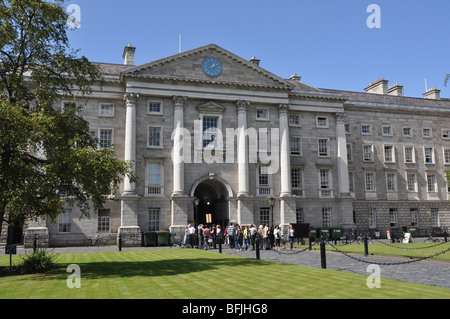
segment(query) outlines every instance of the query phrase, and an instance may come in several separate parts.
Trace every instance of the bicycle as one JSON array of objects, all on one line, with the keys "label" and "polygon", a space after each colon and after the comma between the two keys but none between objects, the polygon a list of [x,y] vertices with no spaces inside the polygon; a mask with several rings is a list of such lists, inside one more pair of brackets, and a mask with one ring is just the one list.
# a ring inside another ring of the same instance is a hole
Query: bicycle
[{"label": "bicycle", "polygon": [[423,241],[426,243],[437,242],[442,242],[442,239],[435,237],[434,238],[431,234],[428,235],[429,237]]},{"label": "bicycle", "polygon": [[84,246],[88,247],[99,246],[107,246],[108,244],[108,242],[103,238],[98,235],[97,235],[95,239],[92,239],[90,235],[89,238],[84,240]]},{"label": "bicycle", "polygon": [[357,238],[356,240],[357,244],[364,244],[364,239],[367,238],[368,245],[369,244],[373,244],[373,242],[368,232],[366,235],[364,235],[360,234]]}]

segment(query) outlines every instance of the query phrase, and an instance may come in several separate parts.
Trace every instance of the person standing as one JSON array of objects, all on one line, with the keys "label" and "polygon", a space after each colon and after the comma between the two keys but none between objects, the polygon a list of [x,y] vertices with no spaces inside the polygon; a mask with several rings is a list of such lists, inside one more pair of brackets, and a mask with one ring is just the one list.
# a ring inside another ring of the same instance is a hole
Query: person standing
[{"label": "person standing", "polygon": [[194,249],[195,243],[195,228],[194,226],[189,224],[189,243],[192,249],[193,247]]},{"label": "person standing", "polygon": [[229,244],[230,248],[232,248],[236,245],[234,245],[234,240],[235,226],[234,228],[233,223],[230,223],[229,227],[228,228]]},{"label": "person standing", "polygon": [[222,244],[222,240],[223,236],[221,228],[220,224],[216,225],[216,231],[215,238],[214,247],[216,250],[216,244]]},{"label": "person standing", "polygon": [[291,250],[293,250],[294,237],[295,233],[292,225],[291,223],[289,226],[288,232],[290,247]]},{"label": "person standing", "polygon": [[198,244],[197,248],[199,248],[200,249],[203,245],[203,224],[199,224],[198,227]]},{"label": "person standing", "polygon": [[186,247],[184,246],[188,243],[190,231],[189,226],[191,225],[185,225],[184,237],[182,247]]},{"label": "person standing", "polygon": [[276,250],[280,250],[281,248],[281,232],[279,228],[279,225],[276,225],[275,228],[274,232],[275,244],[275,248]]},{"label": "person standing", "polygon": [[205,249],[208,249],[210,246],[210,241],[211,231],[207,224],[203,230],[204,244]]}]

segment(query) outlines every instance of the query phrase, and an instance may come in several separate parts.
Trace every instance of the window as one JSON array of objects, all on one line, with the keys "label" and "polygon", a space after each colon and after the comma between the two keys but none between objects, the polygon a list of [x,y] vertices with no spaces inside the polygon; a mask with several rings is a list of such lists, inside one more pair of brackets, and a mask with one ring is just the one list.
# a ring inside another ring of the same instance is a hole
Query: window
[{"label": "window", "polygon": [[432,227],[438,227],[440,226],[439,217],[439,213],[438,209],[431,209],[431,215]]},{"label": "window", "polygon": [[150,147],[161,147],[162,145],[162,137],[161,130],[162,132],[162,127],[156,127],[148,126],[148,142],[147,146]]},{"label": "window", "polygon": [[429,164],[433,164],[434,162],[434,153],[433,148],[431,148],[425,147],[424,150],[425,159],[425,163]]},{"label": "window", "polygon": [[390,226],[393,227],[397,227],[398,225],[398,213],[397,208],[390,208],[389,211]]},{"label": "window", "polygon": [[417,208],[410,208],[411,224],[413,226],[418,226],[419,221],[419,217],[418,210]]},{"label": "window", "polygon": [[372,135],[372,128],[370,124],[362,124],[361,127],[361,134],[364,135]]},{"label": "window", "polygon": [[109,232],[110,230],[110,209],[100,209],[98,213],[98,232]]},{"label": "window", "polygon": [[147,104],[147,112],[148,114],[161,115],[163,114],[163,105],[162,101],[148,101]]},{"label": "window", "polygon": [[269,186],[269,180],[268,167],[266,166],[262,166],[262,165],[258,167],[258,173],[259,181],[258,179],[259,185],[260,186]]},{"label": "window", "polygon": [[450,149],[444,149],[444,164],[450,164]]},{"label": "window", "polygon": [[300,126],[300,116],[298,115],[290,115],[289,118],[289,125],[294,126]]},{"label": "window", "polygon": [[159,162],[149,162],[151,163],[147,163],[147,174],[146,181],[147,179],[146,195],[160,195],[163,193],[162,184],[162,164]]},{"label": "window", "polygon": [[296,208],[296,223],[304,223],[304,217],[303,208]]},{"label": "window", "polygon": [[450,130],[448,129],[443,129],[442,132],[442,138],[447,139],[449,139],[450,137]]},{"label": "window", "polygon": [[215,137],[217,136],[218,123],[219,117],[203,116],[202,122],[203,142],[203,147],[212,146],[210,145],[214,146],[215,141]]},{"label": "window", "polygon": [[320,188],[323,189],[330,189],[330,169],[320,169],[319,172]]},{"label": "window", "polygon": [[366,172],[365,175],[365,190],[370,192],[374,192],[375,190],[375,172]]},{"label": "window", "polygon": [[386,182],[387,192],[396,192],[396,174],[394,173],[386,173]]},{"label": "window", "polygon": [[270,208],[264,207],[265,208],[260,208],[260,224],[263,225],[269,225],[270,223]]},{"label": "window", "polygon": [[370,209],[369,210],[369,227],[373,228],[377,227],[377,210],[374,208]]},{"label": "window", "polygon": [[108,103],[100,103],[99,106],[99,116],[106,117],[113,117],[114,115],[114,104]]},{"label": "window", "polygon": [[302,183],[303,170],[300,168],[292,168],[291,171],[291,178],[292,188],[295,189],[301,189],[303,188]]},{"label": "window", "polygon": [[160,208],[149,208],[148,210],[149,214],[148,223],[148,230],[151,231],[159,231],[160,229]]},{"label": "window", "polygon": [[58,220],[58,232],[61,233],[70,233],[71,231],[71,210],[66,210],[65,212],[59,215]]},{"label": "window", "polygon": [[383,136],[390,136],[394,135],[392,133],[392,127],[389,125],[383,125],[382,128],[382,132]]},{"label": "window", "polygon": [[427,188],[428,192],[436,192],[436,178],[435,174],[427,174]]},{"label": "window", "polygon": [[345,124],[345,130],[346,134],[351,134],[351,128],[350,124]]},{"label": "window", "polygon": [[113,142],[113,129],[99,129],[99,145],[100,149],[108,149],[112,148]]},{"label": "window", "polygon": [[384,161],[387,162],[391,163],[395,162],[394,157],[394,147],[390,145],[385,145],[384,148]]},{"label": "window", "polygon": [[432,136],[432,129],[430,128],[423,128],[422,131],[422,136],[425,138],[431,138]]},{"label": "window", "polygon": [[267,128],[260,128],[258,132],[258,150],[261,151],[269,151],[269,141],[270,135]]},{"label": "window", "polygon": [[322,208],[322,227],[332,227],[332,209],[328,207],[326,208]]},{"label": "window", "polygon": [[403,136],[407,137],[411,137],[413,136],[412,129],[411,127],[403,127]]},{"label": "window", "polygon": [[301,145],[300,138],[298,137],[291,137],[290,140],[290,149],[291,155],[301,155]]},{"label": "window", "polygon": [[328,139],[319,139],[318,142],[318,156],[321,157],[325,156],[329,156],[328,141]]},{"label": "window", "polygon": [[417,192],[416,174],[414,173],[407,173],[407,191],[412,192]]},{"label": "window", "polygon": [[363,145],[363,161],[368,162],[374,161],[374,158],[373,145]]},{"label": "window", "polygon": [[316,122],[317,120],[317,127],[320,128],[328,128],[328,118],[326,117],[319,117],[321,116],[317,117]]},{"label": "window", "polygon": [[349,177],[349,190],[350,192],[354,192],[354,185],[353,176],[353,172],[349,172],[348,177],[349,175],[348,179]]},{"label": "window", "polygon": [[350,162],[352,161],[352,144],[348,144],[346,145],[347,147],[347,161]]},{"label": "window", "polygon": [[404,147],[405,163],[414,163],[415,161],[414,151],[414,147],[412,146],[406,146]]},{"label": "window", "polygon": [[256,119],[259,120],[267,120],[269,119],[268,110],[267,108],[257,108],[256,111]]}]

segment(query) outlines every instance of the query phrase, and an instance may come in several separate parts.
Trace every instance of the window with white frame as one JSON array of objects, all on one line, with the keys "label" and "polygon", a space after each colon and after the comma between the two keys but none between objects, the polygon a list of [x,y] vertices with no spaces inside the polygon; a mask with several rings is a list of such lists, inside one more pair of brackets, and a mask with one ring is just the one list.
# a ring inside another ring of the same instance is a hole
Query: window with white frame
[{"label": "window with white frame", "polygon": [[375,190],[375,172],[365,172],[365,190],[369,192],[374,192]]},{"label": "window with white frame", "polygon": [[332,208],[328,207],[323,207],[322,210],[322,227],[327,227],[325,228],[332,227]]},{"label": "window with white frame", "polygon": [[323,168],[319,169],[319,196],[326,196],[324,197],[332,196],[332,188],[331,173],[331,169],[327,168]]},{"label": "window with white frame", "polygon": [[383,136],[391,136],[393,135],[392,130],[392,126],[390,125],[383,125],[382,128],[382,132]]},{"label": "window with white frame", "polygon": [[397,208],[390,208],[389,210],[389,214],[390,226],[393,227],[397,227],[398,225],[398,212]]},{"label": "window with white frame", "polygon": [[404,146],[404,151],[405,163],[414,163],[415,161],[414,147],[412,146]]},{"label": "window with white frame", "polygon": [[374,161],[374,156],[373,145],[369,145],[365,144],[367,145],[363,145],[363,161],[367,162],[371,162]]},{"label": "window with white frame", "polygon": [[300,126],[300,116],[298,115],[290,115],[289,118],[289,125],[292,126]]},{"label": "window with white frame", "polygon": [[416,174],[414,173],[407,173],[407,191],[410,192],[417,192],[417,185]]},{"label": "window with white frame", "polygon": [[397,191],[396,180],[396,174],[394,173],[386,173],[386,186],[387,192],[395,192]]},{"label": "window with white frame", "polygon": [[110,230],[110,209],[100,209],[98,213],[98,229],[97,227],[98,232],[109,232]]},{"label": "window with white frame", "polygon": [[99,116],[104,117],[114,117],[115,110],[114,109],[114,104],[110,103],[100,103],[99,106]]},{"label": "window with white frame", "polygon": [[268,108],[256,108],[256,119],[259,120],[269,120],[269,112]]},{"label": "window with white frame", "polygon": [[450,164],[450,149],[444,149],[444,164]]},{"label": "window with white frame", "polygon": [[269,133],[267,128],[260,128],[258,131],[258,150],[261,151],[269,151],[270,149],[270,142],[269,144],[270,137],[270,133]]},{"label": "window with white frame", "polygon": [[296,223],[303,223],[305,222],[303,208],[296,208]]},{"label": "window with white frame", "polygon": [[364,135],[372,135],[372,126],[369,124],[362,124],[361,127],[361,134]]},{"label": "window with white frame", "polygon": [[160,229],[160,208],[149,208],[148,211],[148,230],[151,231],[159,231]]},{"label": "window with white frame", "polygon": [[413,226],[418,226],[419,224],[419,218],[418,209],[416,208],[410,208],[411,224]]},{"label": "window with white frame", "polygon": [[208,116],[204,115],[202,118],[202,123],[203,143],[203,147],[214,146],[215,146],[217,134],[219,127],[219,117],[217,116]]},{"label": "window with white frame", "polygon": [[427,173],[427,191],[430,192],[436,192],[436,175],[433,173]]},{"label": "window with white frame", "polygon": [[298,190],[302,190],[303,188],[303,169],[301,168],[291,168],[291,184],[293,189]]},{"label": "window with white frame", "polygon": [[162,195],[163,191],[162,185],[163,177],[162,163],[158,161],[154,161],[156,162],[147,162],[146,190],[145,194],[150,196],[155,195]]},{"label": "window with white frame", "polygon": [[445,139],[450,139],[450,129],[443,129],[442,132],[442,138]]},{"label": "window with white frame", "polygon": [[148,134],[147,147],[162,147],[162,127],[148,126]]},{"label": "window with white frame", "polygon": [[422,136],[425,138],[431,138],[432,136],[432,129],[430,128],[423,128],[422,131]]},{"label": "window with white frame", "polygon": [[426,164],[433,164],[434,162],[434,149],[429,147],[425,147],[424,150],[424,159]]},{"label": "window with white frame", "polygon": [[433,209],[431,209],[431,215],[432,227],[439,227],[440,225],[439,214],[439,210],[435,208]]},{"label": "window with white frame", "polygon": [[346,146],[347,150],[347,161],[350,162],[353,160],[352,153],[352,144],[348,143]]},{"label": "window with white frame", "polygon": [[321,157],[327,157],[329,156],[329,152],[328,141],[330,141],[326,138],[319,138],[318,141],[318,156]]},{"label": "window with white frame", "polygon": [[164,114],[163,113],[163,102],[161,101],[154,100],[150,100],[148,101],[147,102],[147,114],[160,115]]},{"label": "window with white frame", "polygon": [[102,149],[111,149],[113,146],[113,129],[100,128],[99,131],[99,148]]},{"label": "window with white frame", "polygon": [[395,160],[394,146],[390,145],[385,145],[384,148],[384,161],[388,163],[392,163],[396,161]]},{"label": "window with white frame", "polygon": [[402,129],[403,133],[403,136],[406,137],[411,137],[413,136],[413,132],[411,127],[403,127]]},{"label": "window with white frame", "polygon": [[320,128],[328,128],[328,117],[320,116],[319,115],[316,119],[317,127]]},{"label": "window with white frame", "polygon": [[270,208],[266,207],[262,207],[261,209],[260,207],[260,224],[263,225],[269,225],[270,223]]},{"label": "window with white frame", "polygon": [[377,226],[377,210],[375,208],[371,208],[370,210],[369,208],[369,227],[372,228],[378,227]]},{"label": "window with white frame", "polygon": [[70,233],[71,231],[71,220],[72,218],[70,209],[66,209],[65,211],[58,216],[58,232],[61,233]]},{"label": "window with white frame", "polygon": [[290,137],[290,151],[291,155],[301,155],[301,142],[300,137]]},{"label": "window with white frame", "polygon": [[271,193],[271,176],[269,173],[269,167],[265,165],[258,165],[257,171],[258,175],[257,177],[258,189],[258,195],[270,195]]}]

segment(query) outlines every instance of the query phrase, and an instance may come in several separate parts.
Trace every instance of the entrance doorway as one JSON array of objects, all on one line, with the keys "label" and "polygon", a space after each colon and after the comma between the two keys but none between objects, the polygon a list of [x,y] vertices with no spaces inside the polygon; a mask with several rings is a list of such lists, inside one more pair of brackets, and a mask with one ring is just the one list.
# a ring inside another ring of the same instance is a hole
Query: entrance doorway
[{"label": "entrance doorway", "polygon": [[200,224],[220,224],[223,229],[229,222],[229,203],[228,198],[230,195],[231,190],[220,180],[216,178],[212,178],[208,177],[200,180],[194,186],[195,188],[192,195],[199,199],[198,204],[194,212],[194,218],[196,226]]}]

